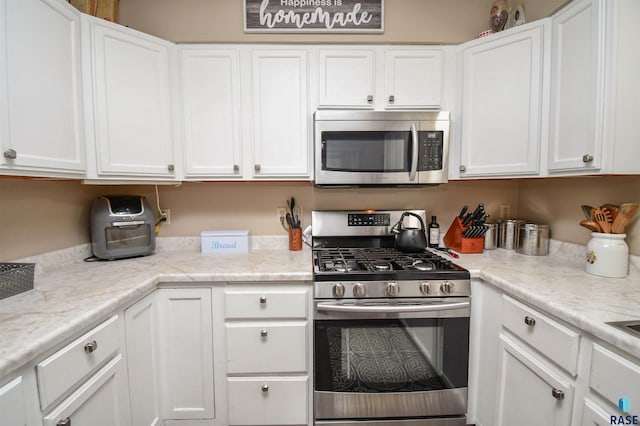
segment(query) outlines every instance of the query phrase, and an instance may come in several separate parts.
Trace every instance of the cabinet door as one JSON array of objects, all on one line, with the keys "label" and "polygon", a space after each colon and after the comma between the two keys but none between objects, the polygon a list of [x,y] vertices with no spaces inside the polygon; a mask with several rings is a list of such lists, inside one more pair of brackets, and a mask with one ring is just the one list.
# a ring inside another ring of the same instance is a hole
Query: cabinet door
[{"label": "cabinet door", "polygon": [[93,90],[97,167],[97,176],[142,177],[174,178],[176,174],[172,133],[172,117],[170,103],[169,57],[173,44],[104,20],[82,17],[90,22],[93,60]]},{"label": "cabinet door", "polygon": [[0,158],[0,166],[8,170],[20,170],[22,175],[84,175],[85,168],[84,133],[81,82],[80,44],[80,13],[69,5],[54,0],[26,0],[18,1],[0,0],[0,146],[3,154]]},{"label": "cabinet door", "polygon": [[22,377],[18,377],[0,387],[0,413],[2,413],[2,422],[3,426],[26,426],[27,424]]},{"label": "cabinet door", "polygon": [[523,426],[568,426],[571,422],[572,405],[574,389],[571,382],[555,371],[546,363],[539,360],[527,349],[518,345],[502,333],[500,339],[500,357],[499,380],[496,411],[497,419],[497,425],[502,426],[518,425]]},{"label": "cabinet door", "polygon": [[319,74],[319,107],[332,108],[354,108],[373,109],[375,96],[375,70],[374,66],[375,60],[375,49],[326,49],[322,48],[319,52],[320,67]]},{"label": "cabinet door", "polygon": [[463,60],[461,143],[460,177],[535,175],[539,173],[539,152],[542,126],[541,113],[543,94],[543,67],[542,54],[544,31],[544,24],[534,23],[503,35],[495,35],[487,41],[481,40],[467,43],[462,52]]},{"label": "cabinet door", "polygon": [[442,102],[443,82],[443,51],[436,49],[388,49],[386,53],[385,92],[385,105],[386,109],[399,108],[439,108]]},{"label": "cabinet door", "polygon": [[241,123],[239,67],[239,58],[238,49],[181,48],[180,53],[184,129],[185,177],[210,177],[237,178],[242,177],[241,163]]},{"label": "cabinet door", "polygon": [[253,177],[260,178],[289,177],[309,178],[309,160],[308,155],[311,136],[309,129],[310,116],[308,98],[307,50],[274,49],[266,50],[252,50],[253,151]]},{"label": "cabinet door", "polygon": [[211,288],[193,288],[191,289],[158,289],[160,366],[164,419],[214,419],[214,387]]},{"label": "cabinet door", "polygon": [[122,355],[118,355],[108,363],[52,411],[42,419],[45,426],[69,425],[76,426],[126,426],[130,424],[128,417],[128,405],[122,391],[124,381],[123,376],[125,371]]},{"label": "cabinet door", "polygon": [[605,410],[592,400],[585,398],[582,413],[582,421],[579,425],[586,426],[603,426],[612,424],[611,421],[611,413],[614,415],[618,415],[618,412],[611,409]]},{"label": "cabinet door", "polygon": [[127,356],[129,392],[131,404],[131,424],[138,426],[152,426],[160,424],[160,398],[158,381],[159,377],[158,359],[156,297],[156,293],[153,293],[129,308],[124,312]]},{"label": "cabinet door", "polygon": [[585,0],[553,17],[552,24],[552,57],[549,150],[549,171],[581,170],[590,171],[599,169],[601,164],[603,122],[604,110],[604,27],[603,22],[604,0]]}]

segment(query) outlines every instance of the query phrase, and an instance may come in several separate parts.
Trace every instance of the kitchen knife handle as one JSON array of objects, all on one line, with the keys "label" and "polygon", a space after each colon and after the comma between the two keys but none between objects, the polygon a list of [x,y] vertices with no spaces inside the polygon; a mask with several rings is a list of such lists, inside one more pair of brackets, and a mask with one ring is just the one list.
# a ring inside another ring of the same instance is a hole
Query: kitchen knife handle
[{"label": "kitchen knife handle", "polygon": [[468,207],[469,206],[465,205],[460,212],[458,218],[462,220],[464,217],[464,216],[468,209]]}]

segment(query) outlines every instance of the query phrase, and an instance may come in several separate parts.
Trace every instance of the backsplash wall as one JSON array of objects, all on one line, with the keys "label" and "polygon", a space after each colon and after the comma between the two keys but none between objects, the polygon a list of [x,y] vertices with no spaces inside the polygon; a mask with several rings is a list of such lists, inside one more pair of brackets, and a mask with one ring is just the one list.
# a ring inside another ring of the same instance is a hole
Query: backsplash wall
[{"label": "backsplash wall", "polygon": [[[293,196],[304,209],[303,226],[310,224],[310,211],[314,209],[427,209],[427,216],[436,215],[444,233],[454,217],[465,203],[472,208],[481,201],[493,219],[497,218],[500,204],[510,204],[513,216],[549,224],[554,239],[586,245],[591,234],[577,224],[582,217],[580,205],[640,201],[640,176],[607,176],[546,179],[458,181],[430,188],[346,189],[318,189],[308,182],[226,182],[184,183],[179,186],[159,186],[161,207],[171,209],[171,224],[161,228],[159,236],[198,236],[201,230],[228,229],[250,229],[253,235],[285,235],[276,217],[276,208],[284,205],[287,198]],[[0,261],[6,261],[90,242],[89,225],[89,212],[92,199],[100,194],[142,194],[148,197],[154,207],[156,202],[154,186],[137,186],[83,185],[78,181],[58,181],[0,178]],[[632,254],[640,255],[640,220],[636,219],[629,228],[627,240]]]}]

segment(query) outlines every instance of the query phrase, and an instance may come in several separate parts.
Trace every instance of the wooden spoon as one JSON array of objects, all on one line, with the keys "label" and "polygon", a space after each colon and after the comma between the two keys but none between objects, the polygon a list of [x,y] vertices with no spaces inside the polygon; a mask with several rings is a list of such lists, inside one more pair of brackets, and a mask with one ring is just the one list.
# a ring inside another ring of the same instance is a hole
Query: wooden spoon
[{"label": "wooden spoon", "polygon": [[580,221],[580,225],[594,232],[602,233],[602,230],[598,224],[599,223],[597,223],[593,221],[589,221],[585,219],[584,219]]},{"label": "wooden spoon", "polygon": [[593,211],[595,220],[598,224],[604,233],[611,233],[611,216],[609,211],[603,209],[597,208]]},{"label": "wooden spoon", "polygon": [[611,228],[611,233],[621,234],[625,232],[625,228],[635,215],[640,205],[637,203],[626,203],[621,205],[617,216]]}]

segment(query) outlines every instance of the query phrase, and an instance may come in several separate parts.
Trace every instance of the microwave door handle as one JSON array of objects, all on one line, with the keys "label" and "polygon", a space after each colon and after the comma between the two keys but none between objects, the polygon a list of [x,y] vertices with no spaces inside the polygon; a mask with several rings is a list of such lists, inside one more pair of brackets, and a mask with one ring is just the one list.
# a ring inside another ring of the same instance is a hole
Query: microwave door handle
[{"label": "microwave door handle", "polygon": [[440,304],[400,305],[346,305],[330,303],[317,303],[317,311],[334,312],[350,312],[355,313],[359,312],[372,313],[392,313],[415,312],[428,312],[450,310],[470,308],[470,302],[466,301],[462,302],[456,302]]},{"label": "microwave door handle", "polygon": [[412,123],[410,131],[411,131],[412,144],[411,167],[409,175],[409,180],[414,181],[416,176],[417,170],[419,150],[418,138],[418,134],[415,123]]}]

